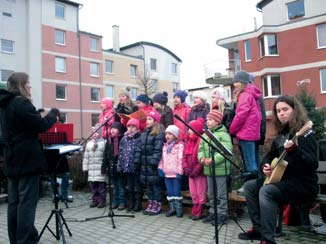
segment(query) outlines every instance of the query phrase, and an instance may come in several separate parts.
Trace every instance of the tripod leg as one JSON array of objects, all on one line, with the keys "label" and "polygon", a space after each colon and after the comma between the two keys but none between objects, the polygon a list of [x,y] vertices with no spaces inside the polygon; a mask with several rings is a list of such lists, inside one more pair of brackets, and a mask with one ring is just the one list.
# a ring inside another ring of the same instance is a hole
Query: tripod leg
[{"label": "tripod leg", "polygon": [[[47,220],[43,228],[42,229],[42,230],[38,238],[38,240],[40,240],[46,228],[50,229],[49,228],[48,225],[51,219],[55,212],[54,210],[53,210]],[[52,234],[54,234],[53,232]]]},{"label": "tripod leg", "polygon": [[70,237],[72,236],[72,234],[64,218],[62,214],[62,211],[60,211],[59,214],[64,226],[65,226],[68,232]]},{"label": "tripod leg", "polygon": [[62,237],[63,244],[65,244],[66,243],[63,229],[63,223],[61,221],[61,214],[60,210],[55,214],[57,215],[57,219],[55,220],[57,220],[56,225],[57,231],[58,229],[57,236],[58,234],[57,239],[58,240],[60,240],[60,237]]},{"label": "tripod leg", "polygon": [[112,228],[116,229],[114,228],[116,228],[115,223],[113,217],[114,217],[114,213],[112,209],[110,209],[109,212],[108,216],[111,218]]}]

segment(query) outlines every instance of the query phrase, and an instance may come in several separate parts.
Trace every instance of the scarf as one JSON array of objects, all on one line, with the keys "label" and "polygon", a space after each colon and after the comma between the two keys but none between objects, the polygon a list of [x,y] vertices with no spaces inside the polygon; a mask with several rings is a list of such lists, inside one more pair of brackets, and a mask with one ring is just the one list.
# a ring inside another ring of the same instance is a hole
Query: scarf
[{"label": "scarf", "polygon": [[[195,134],[190,135],[192,136],[188,135],[187,138],[188,139],[185,145],[184,152],[184,153],[189,155],[190,154],[196,153],[198,149],[197,141],[199,141],[201,140],[198,140],[198,136]],[[197,149],[196,147],[197,145]]]},{"label": "scarf", "polygon": [[93,150],[95,152],[98,146],[98,142],[97,144],[98,140],[97,139],[93,139],[93,143],[94,143],[92,148],[92,152]]},{"label": "scarf", "polygon": [[114,157],[117,157],[119,152],[119,134],[115,136],[114,137],[112,136],[109,137],[111,146],[113,144],[114,153]]},{"label": "scarf", "polygon": [[174,141],[170,142],[167,146],[167,153],[171,153],[174,145],[176,144],[176,141]]}]

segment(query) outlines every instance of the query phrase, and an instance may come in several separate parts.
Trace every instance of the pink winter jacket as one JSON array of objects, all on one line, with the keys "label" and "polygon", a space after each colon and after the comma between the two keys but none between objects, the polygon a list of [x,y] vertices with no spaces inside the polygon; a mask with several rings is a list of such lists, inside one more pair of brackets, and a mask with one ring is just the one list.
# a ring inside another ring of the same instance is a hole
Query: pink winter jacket
[{"label": "pink winter jacket", "polygon": [[159,163],[159,164],[158,168],[163,170],[164,173],[166,178],[175,178],[177,174],[182,175],[183,173],[182,161],[183,155],[184,146],[183,144],[179,142],[174,145],[172,150],[171,153],[167,153],[167,143],[164,144],[163,149],[162,157]]},{"label": "pink winter jacket", "polygon": [[260,126],[262,118],[260,105],[259,104],[259,98],[262,94],[258,87],[249,83],[245,88],[239,95],[235,112],[235,116],[230,126],[229,131],[231,135],[235,135],[238,139],[242,140],[251,141],[256,141],[260,139]]},{"label": "pink winter jacket", "polygon": [[[176,106],[174,107],[173,114],[177,114],[180,117],[185,121],[187,121],[190,113],[191,108],[185,103],[180,104],[182,105]],[[173,123],[179,128],[179,138],[180,140],[184,140],[187,134],[188,128],[180,121],[174,117]]]}]

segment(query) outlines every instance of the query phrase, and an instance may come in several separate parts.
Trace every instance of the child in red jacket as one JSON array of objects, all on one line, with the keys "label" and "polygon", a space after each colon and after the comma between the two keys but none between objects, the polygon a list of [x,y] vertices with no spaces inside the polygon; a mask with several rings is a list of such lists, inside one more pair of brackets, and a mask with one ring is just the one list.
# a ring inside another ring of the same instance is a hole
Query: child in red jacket
[{"label": "child in red jacket", "polygon": [[[206,177],[203,173],[203,169],[197,158],[200,139],[191,129],[189,129],[184,148],[183,162],[183,166],[184,174],[189,177],[189,186],[190,194],[192,198],[193,205],[192,210],[192,220],[198,220],[203,218],[203,210],[206,203],[206,194],[207,184]],[[200,134],[204,133],[203,132],[204,124],[204,119],[198,118],[199,119],[190,121],[189,125]]]}]

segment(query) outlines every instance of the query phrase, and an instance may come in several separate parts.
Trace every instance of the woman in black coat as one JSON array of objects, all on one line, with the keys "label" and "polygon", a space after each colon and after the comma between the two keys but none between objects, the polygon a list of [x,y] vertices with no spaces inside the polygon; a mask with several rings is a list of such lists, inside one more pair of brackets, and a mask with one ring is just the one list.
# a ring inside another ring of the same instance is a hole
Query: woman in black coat
[{"label": "woman in black coat", "polygon": [[278,131],[278,135],[274,140],[270,150],[264,158],[261,167],[263,175],[270,177],[273,171],[271,164],[274,158],[278,158],[285,149],[286,155],[284,159],[288,164],[280,181],[278,182],[262,185],[264,179],[252,180],[245,183],[244,188],[244,192],[246,197],[248,210],[253,225],[252,229],[244,233],[239,233],[239,238],[247,240],[260,239],[262,244],[275,244],[275,238],[277,214],[277,209],[280,203],[301,203],[314,198],[318,192],[317,178],[316,170],[318,166],[317,149],[317,143],[312,129],[307,126],[307,130],[296,140],[292,140],[293,136],[309,121],[301,103],[295,97],[289,96],[282,96],[277,98],[273,106],[274,124]]},{"label": "woman in black coat", "polygon": [[46,170],[46,164],[42,149],[38,139],[38,133],[48,130],[56,121],[59,111],[53,108],[43,119],[31,102],[30,85],[28,74],[16,72],[12,74],[8,79],[7,86],[8,90],[0,89],[0,104],[5,110],[5,118],[8,136],[9,136],[9,144],[5,149],[5,173],[8,178],[8,232],[10,243],[21,244],[34,243],[38,243],[38,232],[34,225],[36,208],[39,195],[39,186],[40,174]]}]

